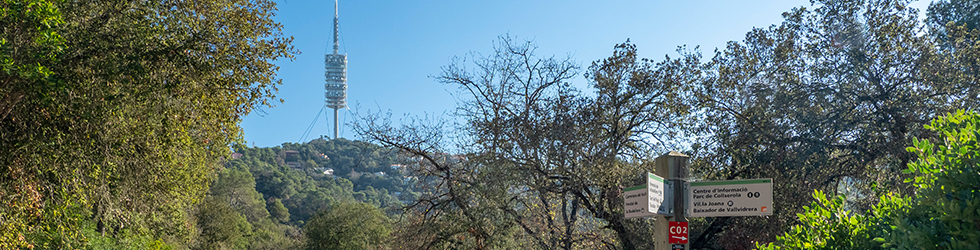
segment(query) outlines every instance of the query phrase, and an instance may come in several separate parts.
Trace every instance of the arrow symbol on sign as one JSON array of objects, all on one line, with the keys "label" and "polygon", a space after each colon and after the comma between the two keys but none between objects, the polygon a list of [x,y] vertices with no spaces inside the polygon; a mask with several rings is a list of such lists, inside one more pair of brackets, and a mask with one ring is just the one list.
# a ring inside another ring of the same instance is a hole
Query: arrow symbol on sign
[{"label": "arrow symbol on sign", "polygon": [[676,238],[681,240],[682,241],[687,240],[687,238],[683,236],[671,236],[672,238]]}]

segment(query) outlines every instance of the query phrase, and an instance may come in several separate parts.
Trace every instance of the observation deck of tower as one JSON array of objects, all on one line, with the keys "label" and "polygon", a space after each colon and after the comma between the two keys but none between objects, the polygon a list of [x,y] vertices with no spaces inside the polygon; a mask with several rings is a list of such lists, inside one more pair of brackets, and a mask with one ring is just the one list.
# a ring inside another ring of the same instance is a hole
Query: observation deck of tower
[{"label": "observation deck of tower", "polygon": [[346,74],[347,64],[346,55],[338,54],[339,46],[339,23],[338,2],[335,0],[335,15],[333,24],[333,54],[325,54],[325,103],[326,107],[334,109],[334,122],[333,139],[339,138],[338,127],[339,127],[338,114],[338,110],[347,107],[347,81]]}]

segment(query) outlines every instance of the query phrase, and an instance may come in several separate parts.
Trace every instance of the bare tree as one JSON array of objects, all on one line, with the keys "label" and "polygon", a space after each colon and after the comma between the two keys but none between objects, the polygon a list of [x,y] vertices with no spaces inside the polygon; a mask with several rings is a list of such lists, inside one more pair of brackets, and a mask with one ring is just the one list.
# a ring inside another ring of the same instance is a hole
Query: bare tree
[{"label": "bare tree", "polygon": [[[499,247],[505,245],[551,249],[593,248],[630,249],[646,246],[651,240],[648,235],[637,234],[649,230],[645,221],[627,221],[623,218],[621,188],[631,183],[634,175],[653,168],[644,162],[662,150],[685,106],[677,104],[678,96],[671,94],[678,82],[661,80],[678,73],[668,69],[657,71],[651,62],[636,59],[635,47],[629,43],[617,46],[613,57],[593,63],[587,75],[596,91],[595,95],[583,94],[569,83],[579,69],[570,59],[539,58],[534,55],[535,47],[529,42],[517,43],[503,36],[496,45],[494,55],[476,58],[469,64],[464,60],[454,60],[437,78],[440,82],[458,86],[464,96],[454,117],[461,123],[449,134],[446,121],[412,122],[399,128],[392,127],[389,116],[374,114],[364,116],[355,129],[368,139],[403,151],[419,160],[411,169],[429,187],[421,199],[410,207],[422,217],[419,224],[447,222],[441,217],[451,217],[459,222],[438,229],[427,246],[442,244],[471,244],[476,248]],[[452,138],[457,154],[447,155],[451,150],[442,144]],[[459,240],[471,236],[470,241]]]}]

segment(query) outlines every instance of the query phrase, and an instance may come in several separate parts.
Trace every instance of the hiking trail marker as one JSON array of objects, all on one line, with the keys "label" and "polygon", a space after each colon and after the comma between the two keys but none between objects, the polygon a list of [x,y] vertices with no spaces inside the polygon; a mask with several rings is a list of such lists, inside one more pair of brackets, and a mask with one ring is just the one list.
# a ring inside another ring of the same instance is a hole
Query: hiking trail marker
[{"label": "hiking trail marker", "polygon": [[655,217],[652,222],[654,226],[654,250],[680,249],[688,249],[690,244],[687,217],[763,216],[772,215],[773,205],[773,196],[772,179],[752,179],[717,181],[688,182],[689,175],[688,156],[677,152],[669,152],[655,159],[655,172],[667,177],[663,178],[650,172],[645,173],[646,184],[623,189],[625,218],[644,218]]},{"label": "hiking trail marker", "polygon": [[669,243],[674,244],[688,244],[688,222],[684,222],[670,221],[669,224],[668,231]]}]

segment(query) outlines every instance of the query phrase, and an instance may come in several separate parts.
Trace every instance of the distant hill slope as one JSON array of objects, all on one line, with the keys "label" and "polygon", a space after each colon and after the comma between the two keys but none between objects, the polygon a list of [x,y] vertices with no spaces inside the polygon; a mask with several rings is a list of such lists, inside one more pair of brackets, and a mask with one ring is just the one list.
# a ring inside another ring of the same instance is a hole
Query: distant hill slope
[{"label": "distant hill slope", "polygon": [[341,201],[360,201],[391,210],[402,205],[403,201],[407,202],[415,199],[417,195],[411,188],[411,184],[395,163],[395,151],[365,142],[342,139],[329,140],[316,139],[306,143],[285,143],[280,146],[268,148],[237,148],[237,159],[230,160],[226,166],[230,169],[248,170],[255,179],[255,190],[262,194],[263,198],[267,201],[279,200],[289,211],[289,217],[293,224],[299,226],[317,211],[327,208],[330,204]]},{"label": "distant hill slope", "polygon": [[[169,241],[177,248],[210,249],[227,247],[239,249],[293,249],[303,246],[302,229],[314,214],[335,204],[355,202],[363,202],[383,209],[390,216],[400,213],[402,204],[414,201],[419,195],[410,188],[414,185],[410,179],[404,177],[400,167],[392,168],[396,154],[391,150],[369,143],[342,139],[332,140],[317,139],[307,143],[285,143],[281,146],[266,148],[236,148],[232,158],[227,160],[223,169],[216,172],[206,197],[189,212],[193,215],[192,223],[196,229],[189,239]],[[94,244],[111,248],[122,246],[93,232],[87,232],[91,238],[95,239]]]}]

